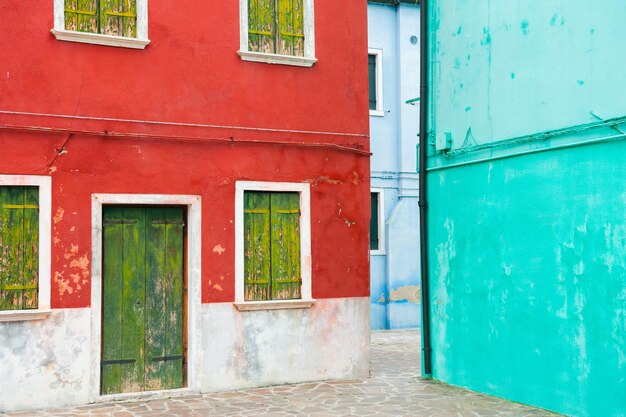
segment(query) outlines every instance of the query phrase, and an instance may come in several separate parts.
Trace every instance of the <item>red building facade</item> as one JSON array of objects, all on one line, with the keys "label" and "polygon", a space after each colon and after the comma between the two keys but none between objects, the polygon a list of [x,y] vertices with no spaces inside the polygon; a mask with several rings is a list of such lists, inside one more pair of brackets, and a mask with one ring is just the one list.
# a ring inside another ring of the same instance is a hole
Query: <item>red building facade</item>
[{"label": "red building facade", "polygon": [[[13,358],[0,366],[0,404],[7,410],[85,403],[110,395],[177,388],[200,392],[331,378],[350,378],[368,373],[368,295],[369,159],[366,57],[366,4],[305,0],[262,2],[247,0],[224,2],[194,0],[185,4],[140,0],[110,1],[30,0],[0,7],[4,41],[0,46],[0,190],[6,192],[0,229],[5,267],[0,273],[0,356]],[[252,299],[247,296],[250,285],[280,286],[287,275],[295,292]],[[20,192],[35,192],[35,202],[21,201]],[[255,195],[268,202],[254,207]],[[119,322],[143,321],[132,328]],[[292,206],[279,206],[286,195]]]}]

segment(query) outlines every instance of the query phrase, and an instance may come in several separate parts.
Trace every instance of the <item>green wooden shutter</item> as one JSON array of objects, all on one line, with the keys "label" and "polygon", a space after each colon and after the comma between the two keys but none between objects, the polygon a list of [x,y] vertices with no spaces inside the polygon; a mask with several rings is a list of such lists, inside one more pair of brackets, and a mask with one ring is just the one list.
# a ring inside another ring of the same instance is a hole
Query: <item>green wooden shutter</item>
[{"label": "green wooden shutter", "polygon": [[65,8],[64,12],[65,20],[65,30],[83,32],[98,33],[98,0],[65,0]]},{"label": "green wooden shutter", "polygon": [[379,250],[379,233],[378,214],[378,210],[379,202],[378,201],[379,193],[371,193],[371,210],[370,233],[370,250]]},{"label": "green wooden shutter", "polygon": [[136,10],[136,0],[100,0],[100,33],[108,35],[136,38],[137,15]]},{"label": "green wooden shutter", "polygon": [[270,194],[262,192],[245,192],[244,199],[244,297],[246,301],[271,299],[270,276],[270,258],[271,254],[270,247]]},{"label": "green wooden shutter", "polygon": [[38,299],[39,221],[38,187],[4,186],[0,188],[0,310],[38,309]]},{"label": "green wooden shutter", "polygon": [[283,55],[304,56],[304,23],[303,0],[277,0],[277,20],[278,24],[276,53]]},{"label": "green wooden shutter", "polygon": [[299,198],[298,193],[271,193],[271,264],[272,286],[272,299],[276,300],[293,299],[301,299],[300,248],[300,221]]},{"label": "green wooden shutter", "polygon": [[181,387],[183,383],[183,247],[184,210],[180,208],[152,208],[147,211],[146,232],[146,292],[150,295],[146,297],[146,365],[146,390],[171,389]]},{"label": "green wooden shutter", "polygon": [[369,88],[369,110],[377,110],[377,84],[376,86],[377,78],[377,73],[376,69],[377,63],[377,56],[373,54],[368,54],[368,66]]},{"label": "green wooden shutter", "polygon": [[275,33],[276,29],[275,16],[275,0],[248,0],[248,47],[249,51],[267,53],[275,53]]}]

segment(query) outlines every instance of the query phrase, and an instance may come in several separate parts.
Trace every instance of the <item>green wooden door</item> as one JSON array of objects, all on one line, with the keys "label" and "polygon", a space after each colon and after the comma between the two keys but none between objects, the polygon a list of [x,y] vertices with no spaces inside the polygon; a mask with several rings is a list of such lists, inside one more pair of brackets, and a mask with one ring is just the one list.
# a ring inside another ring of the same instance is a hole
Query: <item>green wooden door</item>
[{"label": "green wooden door", "polygon": [[102,384],[102,394],[178,388],[183,386],[183,305],[184,213],[182,208],[122,207],[105,207],[103,216],[103,289],[102,356],[101,366]]}]

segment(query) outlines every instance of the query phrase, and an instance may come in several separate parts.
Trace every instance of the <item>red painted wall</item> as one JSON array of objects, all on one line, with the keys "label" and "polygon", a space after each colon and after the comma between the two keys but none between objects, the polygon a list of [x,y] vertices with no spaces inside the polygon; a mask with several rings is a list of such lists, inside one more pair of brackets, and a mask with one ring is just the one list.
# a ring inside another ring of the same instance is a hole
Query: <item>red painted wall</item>
[{"label": "red painted wall", "polygon": [[[313,298],[368,296],[369,158],[365,153],[368,149],[366,2],[334,2],[318,0],[315,5],[316,64],[311,68],[244,62],[235,54],[239,47],[238,1],[191,0],[186,3],[154,1],[149,4],[149,36],[152,42],[144,51],[58,41],[50,34],[53,18],[52,0],[26,0],[0,5],[0,26],[4,35],[0,47],[0,174],[51,175],[53,191],[52,298],[52,307],[82,307],[90,305],[91,231],[91,193],[197,194],[202,196],[202,255],[203,303],[234,300],[234,185],[236,180],[311,182],[312,218]],[[9,111],[220,125],[211,127],[191,127],[5,114]],[[212,249],[218,245],[226,249],[221,255]]]}]

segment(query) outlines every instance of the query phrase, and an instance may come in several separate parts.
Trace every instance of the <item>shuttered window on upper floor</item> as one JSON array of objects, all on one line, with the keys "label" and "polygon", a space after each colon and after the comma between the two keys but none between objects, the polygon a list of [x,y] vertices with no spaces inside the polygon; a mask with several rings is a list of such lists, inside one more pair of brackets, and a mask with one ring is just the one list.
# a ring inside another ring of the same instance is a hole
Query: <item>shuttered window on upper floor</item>
[{"label": "shuttered window on upper floor", "polygon": [[37,186],[0,186],[0,310],[13,310],[38,309],[39,272],[39,191]]},{"label": "shuttered window on upper floor", "polygon": [[137,7],[136,0],[65,0],[64,8],[65,30],[71,31],[93,33],[132,38],[137,38]]},{"label": "shuttered window on upper floor", "polygon": [[300,223],[300,198],[298,192],[267,192],[245,191],[244,197],[244,301],[258,301],[300,299],[301,295]]},{"label": "shuttered window on upper floor", "polygon": [[377,60],[377,55],[369,54],[368,57],[368,66],[369,88],[369,110],[376,110],[377,108]]},{"label": "shuttered window on upper floor", "polygon": [[282,55],[304,56],[304,15],[303,0],[248,0],[248,45],[249,51]]}]

